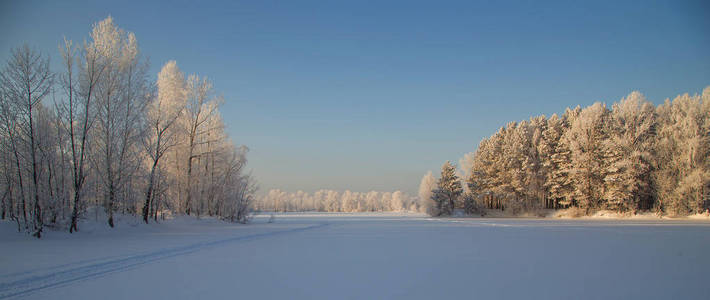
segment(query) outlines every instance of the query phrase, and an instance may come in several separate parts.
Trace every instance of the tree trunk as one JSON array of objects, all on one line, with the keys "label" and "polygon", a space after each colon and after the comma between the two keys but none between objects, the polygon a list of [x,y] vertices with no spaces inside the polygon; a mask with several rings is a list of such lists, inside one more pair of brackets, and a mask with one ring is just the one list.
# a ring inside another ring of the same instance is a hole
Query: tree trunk
[{"label": "tree trunk", "polygon": [[8,187],[3,195],[2,200],[2,206],[1,219],[4,220],[6,219],[6,208],[7,210],[6,200],[9,190],[9,184]]},{"label": "tree trunk", "polygon": [[75,146],[75,137],[73,125],[73,112],[71,111],[72,103],[72,98],[70,95],[70,133],[72,144],[72,150],[74,161],[74,186],[75,190],[74,205],[70,229],[70,234],[78,230],[77,222],[78,220],[78,208],[80,201],[81,190],[84,182],[84,177],[83,168],[85,156],[86,143],[89,127],[90,103],[95,82],[92,81],[87,96],[87,100],[84,109],[84,116],[81,141],[79,152],[78,163]]},{"label": "tree trunk", "polygon": [[156,152],[156,157],[154,160],[151,170],[148,186],[146,192],[146,196],[144,205],[142,213],[144,222],[148,224],[149,211],[153,195],[154,181],[155,173],[158,163],[159,158]]},{"label": "tree trunk", "polygon": [[191,204],[192,188],[191,184],[192,180],[191,178],[192,170],[192,145],[191,146],[189,152],[189,156],[187,169],[186,196],[186,206],[185,211],[187,215],[190,215],[191,211]]},{"label": "tree trunk", "polygon": [[27,214],[25,197],[24,192],[24,188],[23,184],[21,168],[20,164],[19,155],[16,149],[17,148],[13,146],[16,160],[16,163],[18,179],[20,194],[22,211],[23,221],[26,229],[27,228],[28,228]]},{"label": "tree trunk", "polygon": [[33,236],[40,238],[43,227],[42,210],[39,201],[39,185],[37,165],[36,156],[36,149],[34,137],[33,120],[32,110],[31,95],[31,91],[28,95],[28,109],[30,136],[30,147],[31,151],[32,167],[33,182],[34,198],[34,218],[35,216],[34,225],[34,231]]},{"label": "tree trunk", "polygon": [[114,207],[115,189],[113,185],[113,183],[110,184],[109,193],[109,198],[107,210],[108,216],[108,223],[111,228],[115,227],[114,226],[113,213]]}]

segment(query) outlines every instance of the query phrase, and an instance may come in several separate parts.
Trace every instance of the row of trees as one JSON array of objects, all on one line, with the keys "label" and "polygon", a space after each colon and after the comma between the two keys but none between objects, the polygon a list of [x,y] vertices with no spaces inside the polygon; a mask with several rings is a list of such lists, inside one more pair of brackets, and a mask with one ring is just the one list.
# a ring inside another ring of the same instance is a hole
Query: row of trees
[{"label": "row of trees", "polygon": [[141,56],[135,35],[118,28],[110,17],[94,25],[88,40],[78,47],[66,39],[60,47],[60,55],[63,69],[56,72],[50,70],[49,58],[25,45],[14,49],[0,75],[0,160],[1,216],[16,221],[19,230],[24,229],[40,238],[44,226],[68,227],[71,232],[78,230],[78,221],[90,207],[102,208],[106,213],[108,225],[114,226],[114,213],[140,214],[145,222],[168,211],[175,213],[216,215],[244,222],[255,189],[254,182],[245,170],[247,148],[235,146],[227,136],[218,109],[223,100],[215,94],[209,80],[193,75],[185,76],[174,61],[166,63],[154,84],[148,77],[148,62]]},{"label": "row of trees", "polygon": [[654,105],[636,91],[609,107],[602,103],[597,103],[585,108],[567,109],[562,116],[538,116],[522,122],[511,122],[480,143],[476,152],[465,156],[461,161],[463,185],[449,162],[443,165],[441,179],[435,184],[430,173],[422,179],[420,196],[430,200],[430,212],[435,215],[448,214],[455,208],[464,208],[470,212],[478,208],[509,209],[514,212],[575,207],[586,213],[601,209],[629,212],[654,209],[658,213],[681,215],[705,212],[710,206],[710,86],[700,95],[681,95],[658,106]]},{"label": "row of trees", "polygon": [[418,211],[420,208],[418,198],[410,196],[400,191],[390,192],[384,192],[372,191],[365,193],[347,191],[341,192],[333,190],[319,190],[312,194],[301,191],[293,193],[289,193],[276,189],[271,190],[255,204],[255,209],[267,211],[308,211],[331,212],[364,212],[387,211]]}]

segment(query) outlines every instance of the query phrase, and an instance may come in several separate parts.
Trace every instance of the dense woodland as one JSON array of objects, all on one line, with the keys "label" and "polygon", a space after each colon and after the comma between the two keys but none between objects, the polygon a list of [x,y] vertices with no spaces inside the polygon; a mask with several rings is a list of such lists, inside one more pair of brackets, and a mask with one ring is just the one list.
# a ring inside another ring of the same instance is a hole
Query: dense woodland
[{"label": "dense woodland", "polygon": [[425,201],[431,215],[449,215],[456,209],[463,209],[469,213],[479,213],[482,208],[507,210],[516,213],[550,209],[569,208],[578,209],[580,214],[588,214],[597,210],[612,210],[624,213],[635,213],[642,210],[651,210],[659,214],[677,216],[706,212],[710,206],[710,86],[700,95],[683,94],[656,107],[638,92],[633,92],[610,107],[598,102],[586,108],[567,109],[561,116],[538,116],[525,121],[509,123],[481,142],[475,152],[467,155],[460,162],[462,170],[459,175],[449,161],[444,164],[438,181],[429,173],[421,180],[420,197]]},{"label": "dense woodland", "polygon": [[118,28],[110,17],[94,25],[86,41],[78,45],[67,39],[59,46],[60,70],[50,70],[49,56],[24,45],[13,50],[0,75],[0,176],[1,218],[16,221],[18,229],[40,237],[44,227],[66,228],[71,232],[79,230],[78,222],[90,208],[105,210],[108,225],[114,226],[114,213],[140,215],[146,223],[167,213],[176,214],[219,216],[234,221],[245,221],[255,189],[254,181],[245,170],[247,147],[237,147],[226,134],[219,108],[223,101],[207,78],[184,74],[174,61],[166,62],[154,83],[149,77],[147,60],[141,55],[135,35]]},{"label": "dense woodland", "polygon": [[290,193],[276,189],[269,191],[266,195],[258,200],[254,205],[255,209],[269,211],[307,211],[330,212],[370,212],[393,211],[418,211],[420,208],[419,198],[410,196],[400,191],[390,192],[384,192],[372,191],[365,193],[347,191],[341,192],[334,190],[318,190],[312,194],[301,191]]}]

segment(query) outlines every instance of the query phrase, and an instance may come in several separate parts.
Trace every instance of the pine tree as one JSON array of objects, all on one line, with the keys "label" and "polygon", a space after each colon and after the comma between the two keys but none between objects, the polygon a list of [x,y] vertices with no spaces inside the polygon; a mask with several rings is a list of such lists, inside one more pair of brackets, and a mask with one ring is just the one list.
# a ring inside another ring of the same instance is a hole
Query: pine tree
[{"label": "pine tree", "polygon": [[561,119],[560,128],[560,139],[550,159],[554,165],[549,184],[551,196],[558,200],[558,204],[563,207],[574,206],[577,204],[574,197],[574,187],[570,175],[573,169],[573,165],[571,161],[571,153],[569,141],[565,139],[566,132],[569,131],[570,126],[579,116],[581,109],[578,105],[575,109],[567,109]]},{"label": "pine tree", "polygon": [[651,176],[650,178],[652,155],[651,144],[655,128],[654,107],[638,92],[633,92],[613,106],[610,121],[607,126],[608,138],[605,142],[606,173],[604,178],[605,186],[604,198],[607,208],[622,211],[636,210],[640,208],[650,208],[649,201],[651,194]]},{"label": "pine tree", "polygon": [[477,199],[480,196],[472,192],[466,192],[463,196],[463,208],[465,213],[470,215],[473,214],[481,212],[481,208]]},{"label": "pine tree", "polygon": [[526,172],[526,181],[528,188],[529,206],[537,208],[546,208],[547,206],[545,183],[547,169],[543,166],[544,160],[544,154],[541,150],[543,139],[542,133],[544,132],[547,126],[547,121],[545,116],[538,116],[530,119],[529,134],[529,142],[527,150],[528,154],[527,160],[525,161],[524,168]]},{"label": "pine tree", "polygon": [[559,189],[560,185],[555,182],[555,172],[558,170],[559,162],[553,160],[553,155],[555,155],[563,132],[563,121],[554,113],[547,121],[545,128],[542,132],[540,142],[538,149],[540,156],[541,171],[544,175],[543,181],[544,194],[543,196],[547,202],[546,207],[549,208],[557,208],[558,201],[557,192],[553,193],[552,189]]},{"label": "pine tree", "polygon": [[691,96],[687,94],[676,97],[672,102],[668,100],[657,108],[658,120],[658,136],[654,147],[657,153],[656,161],[658,168],[653,174],[655,186],[657,190],[660,208],[671,214],[680,215],[703,212],[708,206],[707,201],[710,182],[710,131],[708,123],[710,113],[708,109],[709,105],[705,103],[710,97],[710,90],[706,88],[702,96],[698,95]]},{"label": "pine tree", "polygon": [[511,123],[507,131],[504,148],[504,154],[506,158],[505,171],[507,184],[503,185],[506,196],[506,209],[511,209],[515,213],[522,211],[526,204],[526,196],[528,189],[525,165],[528,160],[528,149],[529,142],[528,121],[523,121],[517,124]]},{"label": "pine tree", "polygon": [[501,208],[501,199],[499,189],[501,180],[500,175],[503,169],[502,167],[503,158],[502,151],[504,128],[500,128],[498,132],[489,138],[481,141],[475,154],[475,158],[472,169],[470,180],[474,180],[481,196],[479,199],[483,202],[483,206],[492,209],[497,208]]},{"label": "pine tree", "polygon": [[437,183],[437,187],[434,191],[432,198],[435,201],[438,215],[450,215],[454,212],[455,204],[463,191],[460,180],[456,174],[455,167],[448,161],[442,166],[441,177]]},{"label": "pine tree", "polygon": [[603,143],[605,138],[605,132],[604,127],[608,118],[608,110],[604,104],[597,102],[591,106],[587,107],[580,112],[579,117],[570,123],[570,129],[564,134],[565,140],[569,146],[571,157],[572,166],[569,178],[574,187],[574,195],[578,206],[587,211],[599,207],[603,192],[603,180],[605,172]]}]

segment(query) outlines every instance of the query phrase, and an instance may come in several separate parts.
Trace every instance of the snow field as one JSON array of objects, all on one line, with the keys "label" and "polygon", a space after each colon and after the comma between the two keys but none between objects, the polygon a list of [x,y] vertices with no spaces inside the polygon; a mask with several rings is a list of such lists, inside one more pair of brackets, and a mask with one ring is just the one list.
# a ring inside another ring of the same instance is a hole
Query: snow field
[{"label": "snow field", "polygon": [[434,219],[416,214],[353,214],[277,214],[274,223],[267,223],[269,215],[258,216],[251,225],[235,225],[212,220],[180,218],[155,225],[120,226],[115,230],[98,229],[73,235],[56,232],[39,241],[12,232],[12,224],[1,222],[3,245],[0,249],[0,298],[10,295],[32,299],[82,299],[100,297],[104,299],[158,298],[189,299],[235,298],[240,299],[430,299],[434,298],[535,299],[700,299],[710,295],[710,288],[706,281],[710,273],[710,223],[690,220],[579,220],[521,219]]}]

